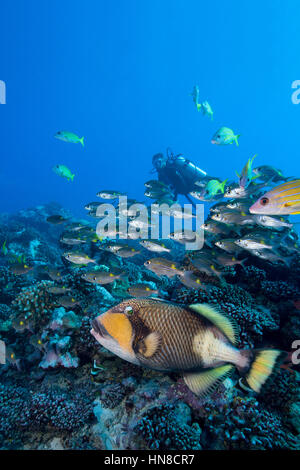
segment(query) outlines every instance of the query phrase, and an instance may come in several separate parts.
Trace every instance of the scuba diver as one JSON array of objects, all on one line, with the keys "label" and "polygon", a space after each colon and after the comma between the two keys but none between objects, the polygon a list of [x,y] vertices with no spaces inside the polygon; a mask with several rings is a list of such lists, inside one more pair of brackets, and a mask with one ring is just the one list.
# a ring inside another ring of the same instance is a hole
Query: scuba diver
[{"label": "scuba diver", "polygon": [[175,155],[173,153],[170,149],[167,149],[167,154],[166,158],[162,153],[155,154],[152,159],[153,167],[154,167],[153,171],[156,171],[158,175],[158,180],[173,188],[175,201],[177,198],[178,194],[184,195],[193,206],[196,204],[190,199],[189,193],[194,190],[199,188],[194,182],[205,179],[207,177],[207,173],[195,165],[181,154]]}]

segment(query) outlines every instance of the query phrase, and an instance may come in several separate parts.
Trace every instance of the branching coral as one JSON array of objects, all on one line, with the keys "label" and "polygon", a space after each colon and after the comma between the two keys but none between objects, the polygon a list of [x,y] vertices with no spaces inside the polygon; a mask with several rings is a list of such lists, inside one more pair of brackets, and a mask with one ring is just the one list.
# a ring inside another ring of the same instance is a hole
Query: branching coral
[{"label": "branching coral", "polygon": [[79,391],[72,394],[64,392],[54,391],[29,393],[31,392],[23,387],[0,384],[0,434],[7,439],[12,438],[17,433],[29,431],[57,430],[64,431],[72,431],[81,427],[86,423],[91,421],[93,417],[92,400],[92,395],[86,390]]},{"label": "branching coral", "polygon": [[245,449],[259,450],[278,449],[285,449],[293,447],[296,441],[289,427],[285,425],[281,417],[278,413],[267,410],[262,407],[255,398],[248,398],[236,397],[229,406],[225,406],[221,413],[215,413],[212,409],[209,417],[205,422],[203,431],[207,434],[206,439],[207,443],[210,442],[209,448],[225,449],[230,450]]},{"label": "branching coral", "polygon": [[201,430],[198,424],[194,423],[191,427],[188,423],[189,414],[186,414],[186,405],[181,404],[176,406],[167,404],[163,405],[155,406],[146,412],[140,421],[136,424],[136,430],[143,438],[150,449],[169,450],[201,450],[200,442]]}]

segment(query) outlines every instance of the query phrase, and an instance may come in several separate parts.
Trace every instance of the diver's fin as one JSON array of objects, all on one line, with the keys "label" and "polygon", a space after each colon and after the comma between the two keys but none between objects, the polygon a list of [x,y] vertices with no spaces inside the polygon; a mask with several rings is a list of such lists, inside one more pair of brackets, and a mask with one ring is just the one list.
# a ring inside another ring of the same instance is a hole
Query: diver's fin
[{"label": "diver's fin", "polygon": [[198,313],[203,316],[210,321],[222,331],[226,335],[233,345],[236,345],[237,341],[238,333],[238,328],[234,320],[222,312],[221,312],[207,304],[196,304],[188,306],[190,309]]},{"label": "diver's fin", "polygon": [[256,392],[260,392],[262,387],[266,382],[267,380],[272,374],[281,364],[287,357],[287,353],[279,350],[273,349],[263,349],[259,350],[245,350],[240,352],[245,356],[248,355],[251,362],[247,372],[244,376],[248,385]]},{"label": "diver's fin", "polygon": [[83,147],[84,147],[84,137],[83,137],[80,139],[79,140]]},{"label": "diver's fin", "polygon": [[72,174],[70,178],[68,179],[71,180],[73,183],[73,181],[75,174]]},{"label": "diver's fin", "polygon": [[161,342],[161,336],[160,334],[156,332],[152,332],[139,342],[137,348],[138,346],[138,352],[143,356],[146,358],[149,358],[153,356],[159,347]]},{"label": "diver's fin", "polygon": [[240,178],[240,174],[236,171],[235,172],[238,178]]},{"label": "diver's fin", "polygon": [[186,373],[183,378],[186,384],[191,391],[197,395],[206,395],[212,392],[229,374],[233,372],[234,366],[230,364],[225,364],[225,365],[215,368],[203,371],[203,372],[190,373]]},{"label": "diver's fin", "polygon": [[196,103],[197,109],[199,112],[202,106],[201,103]]}]

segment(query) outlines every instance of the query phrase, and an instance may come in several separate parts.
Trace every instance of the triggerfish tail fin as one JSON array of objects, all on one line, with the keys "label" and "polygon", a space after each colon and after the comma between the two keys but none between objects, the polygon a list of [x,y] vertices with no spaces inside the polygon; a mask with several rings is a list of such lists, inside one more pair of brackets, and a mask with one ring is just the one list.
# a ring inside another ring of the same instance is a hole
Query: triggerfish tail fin
[{"label": "triggerfish tail fin", "polygon": [[197,103],[196,106],[197,106],[197,110],[200,111],[202,105],[199,103]]},{"label": "triggerfish tail fin", "polygon": [[245,367],[241,367],[237,366],[240,372],[244,377],[247,383],[252,390],[256,392],[260,392],[262,388],[272,374],[277,370],[287,357],[287,353],[279,350],[273,349],[262,349],[258,350],[244,350],[240,352],[244,357],[248,357],[250,363]]},{"label": "triggerfish tail fin", "polygon": [[240,133],[239,135],[235,135],[234,138],[234,140],[237,146],[239,146],[239,144],[238,140],[240,136]]},{"label": "triggerfish tail fin", "polygon": [[184,380],[189,389],[194,393],[199,396],[200,395],[204,396],[211,393],[219,384],[223,381],[233,372],[235,367],[230,364],[225,364],[225,365],[212,369],[207,370],[203,372],[193,373],[188,373],[184,375]]},{"label": "triggerfish tail fin", "polygon": [[80,139],[79,140],[83,147],[84,147],[84,137],[83,137]]},{"label": "triggerfish tail fin", "polygon": [[236,171],[235,172],[238,178],[240,178],[240,174]]}]

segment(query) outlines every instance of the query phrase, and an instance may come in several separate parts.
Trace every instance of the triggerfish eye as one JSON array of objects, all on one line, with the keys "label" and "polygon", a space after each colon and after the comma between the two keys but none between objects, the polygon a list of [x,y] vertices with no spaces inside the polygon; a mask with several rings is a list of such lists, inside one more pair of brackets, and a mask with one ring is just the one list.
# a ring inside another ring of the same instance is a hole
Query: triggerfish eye
[{"label": "triggerfish eye", "polygon": [[124,313],[129,313],[129,314],[133,312],[133,308],[131,306],[127,306],[124,310]]}]

